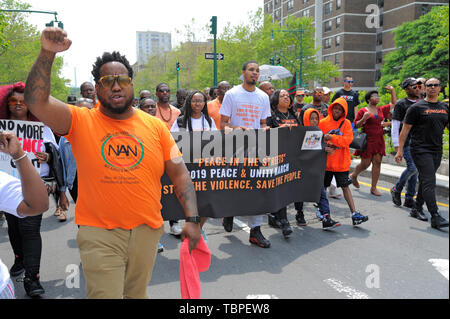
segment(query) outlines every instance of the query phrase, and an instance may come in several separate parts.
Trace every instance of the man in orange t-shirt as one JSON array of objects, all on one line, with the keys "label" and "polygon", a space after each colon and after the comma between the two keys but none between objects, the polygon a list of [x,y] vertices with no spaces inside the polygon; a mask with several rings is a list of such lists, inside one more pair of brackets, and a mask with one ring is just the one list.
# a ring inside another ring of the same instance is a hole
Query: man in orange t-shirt
[{"label": "man in orange t-shirt", "polygon": [[219,112],[226,92],[230,89],[230,85],[227,81],[223,81],[219,83],[218,88],[218,93],[217,98],[212,101],[208,102],[207,106],[209,115],[214,121],[216,125],[217,129],[219,129],[220,131],[221,116]]},{"label": "man in orange t-shirt", "polygon": [[25,98],[28,107],[37,117],[59,135],[66,136],[71,144],[77,164],[79,183],[79,197],[77,201],[75,221],[79,226],[77,238],[86,284],[87,298],[147,298],[146,290],[151,277],[157,251],[157,244],[163,232],[163,221],[161,215],[161,177],[165,171],[173,183],[186,216],[186,222],[182,236],[188,238],[192,251],[201,237],[195,191],[188,171],[181,157],[179,150],[166,126],[158,119],[132,107],[134,96],[132,80],[133,71],[127,59],[117,52],[105,53],[97,59],[92,72],[95,80],[99,107],[92,109],[72,107],[50,96],[50,85],[51,69],[56,53],[65,51],[72,45],[64,30],[57,28],[47,28],[42,32],[40,53],[28,77]]}]

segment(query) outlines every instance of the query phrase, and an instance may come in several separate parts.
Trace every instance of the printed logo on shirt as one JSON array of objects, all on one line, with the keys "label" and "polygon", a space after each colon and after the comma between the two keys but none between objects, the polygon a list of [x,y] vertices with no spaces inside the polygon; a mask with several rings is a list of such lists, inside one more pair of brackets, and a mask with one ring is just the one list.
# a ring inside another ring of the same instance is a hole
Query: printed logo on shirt
[{"label": "printed logo on shirt", "polygon": [[102,142],[103,142],[101,151],[104,161],[113,169],[125,170],[134,169],[140,164],[144,157],[144,148],[142,142],[134,136],[126,132],[122,132],[114,134],[109,134],[103,138]]},{"label": "printed logo on shirt", "polygon": [[429,109],[425,111],[425,114],[447,114],[447,111],[445,110],[439,109],[441,110]]}]

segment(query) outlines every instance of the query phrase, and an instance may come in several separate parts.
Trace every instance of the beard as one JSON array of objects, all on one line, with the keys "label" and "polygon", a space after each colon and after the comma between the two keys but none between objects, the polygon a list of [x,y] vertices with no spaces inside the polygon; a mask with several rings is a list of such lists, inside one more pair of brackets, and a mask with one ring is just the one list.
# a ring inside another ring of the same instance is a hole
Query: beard
[{"label": "beard", "polygon": [[258,81],[254,80],[247,80],[245,81],[247,85],[256,85],[256,82]]},{"label": "beard", "polygon": [[127,101],[126,99],[125,105],[120,107],[113,107],[112,104],[106,101],[99,97],[98,98],[102,105],[112,113],[115,114],[122,114],[128,110],[130,106],[132,106],[134,99],[134,94],[130,96],[130,97]]}]

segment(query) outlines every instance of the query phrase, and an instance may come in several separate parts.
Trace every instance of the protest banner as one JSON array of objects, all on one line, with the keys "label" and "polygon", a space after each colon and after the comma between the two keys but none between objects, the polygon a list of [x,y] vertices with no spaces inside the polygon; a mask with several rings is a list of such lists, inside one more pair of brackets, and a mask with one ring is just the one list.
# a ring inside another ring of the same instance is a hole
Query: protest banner
[{"label": "protest banner", "polygon": [[[10,131],[16,134],[23,149],[26,153],[38,172],[40,172],[40,163],[33,153],[37,152],[41,152],[45,151],[44,140],[44,124],[39,122],[7,120],[1,119],[0,122],[0,131]],[[19,177],[19,173],[10,156],[4,153],[0,153],[0,170],[16,177]]]},{"label": "protest banner", "polygon": [[[199,214],[203,217],[221,218],[231,216],[246,216],[274,212],[294,202],[319,202],[326,164],[326,155],[323,142],[323,133],[316,127],[293,127],[264,130],[252,130],[248,131],[236,130],[228,134],[221,131],[193,132],[173,132],[172,134],[183,154],[183,158],[190,173],[196,192]],[[168,176],[164,175],[162,179],[162,213],[164,220],[175,220],[184,219],[183,210],[176,196],[174,188]]]}]

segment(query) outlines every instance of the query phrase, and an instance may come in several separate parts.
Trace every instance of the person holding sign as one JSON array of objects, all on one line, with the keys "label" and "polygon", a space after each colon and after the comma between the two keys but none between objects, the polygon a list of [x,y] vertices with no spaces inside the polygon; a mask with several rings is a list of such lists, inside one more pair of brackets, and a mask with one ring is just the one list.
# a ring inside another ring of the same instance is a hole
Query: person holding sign
[{"label": "person holding sign", "polygon": [[[20,180],[0,171],[0,211],[4,211],[9,216],[13,216],[23,221],[20,225],[26,228],[28,216],[33,216],[40,215],[48,210],[49,202],[46,188],[35,168],[23,150],[17,137],[13,132],[0,132],[0,152],[10,155],[20,174]],[[10,274],[0,260],[0,299],[9,298],[14,298],[14,287],[10,279]],[[33,245],[24,245],[22,260],[28,271],[33,264]],[[38,281],[24,280],[25,289],[27,293],[31,292],[35,293],[44,290]],[[16,269],[12,269],[12,272]]]},{"label": "person holding sign", "polygon": [[[245,130],[267,128],[266,119],[271,116],[270,109],[270,103],[268,95],[263,91],[256,87],[260,72],[259,65],[256,61],[252,60],[244,64],[242,70],[244,81],[242,85],[236,86],[226,93],[220,110],[221,118],[221,129],[229,128],[234,129],[241,129]],[[263,248],[270,248],[270,241],[265,238],[261,232],[260,228],[263,219],[263,215],[248,217],[248,226],[251,228],[249,242]],[[233,217],[225,217],[223,220],[223,225],[226,231],[231,232],[233,227]]]},{"label": "person holding sign", "polygon": [[103,299],[132,298],[147,298],[147,286],[150,280],[157,252],[157,246],[164,229],[161,213],[161,177],[165,171],[173,183],[178,198],[186,216],[186,221],[181,237],[189,239],[190,252],[195,249],[201,237],[196,196],[193,184],[180,152],[165,123],[146,113],[133,108],[134,99],[133,70],[127,59],[118,52],[106,53],[97,58],[92,72],[98,99],[98,108],[89,109],[68,105],[50,96],[52,67],[56,54],[68,50],[72,43],[64,30],[56,27],[48,27],[42,31],[40,53],[28,76],[25,92],[25,100],[30,110],[56,133],[67,138],[71,145],[77,166],[79,191],[75,214],[75,222],[79,227],[77,238],[86,284],[87,298]]}]

